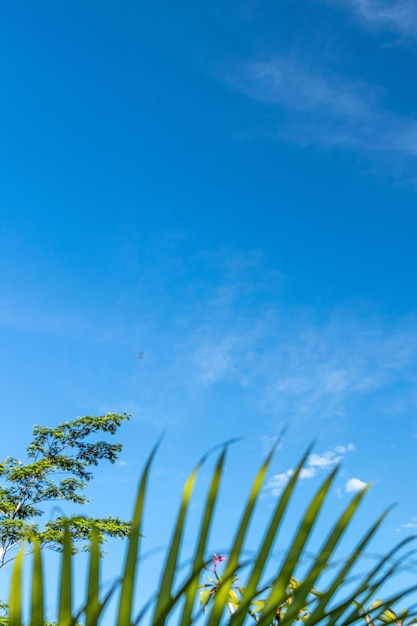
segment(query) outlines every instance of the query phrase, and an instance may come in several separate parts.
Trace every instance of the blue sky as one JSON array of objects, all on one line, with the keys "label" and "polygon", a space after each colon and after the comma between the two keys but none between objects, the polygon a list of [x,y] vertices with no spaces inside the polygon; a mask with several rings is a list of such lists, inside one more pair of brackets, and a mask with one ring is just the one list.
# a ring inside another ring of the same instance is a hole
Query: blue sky
[{"label": "blue sky", "polygon": [[[417,57],[417,0],[350,0],[166,2],[141,3],[85,0],[33,3],[17,0],[0,7],[1,95],[0,187],[1,245],[0,320],[3,422],[8,435],[0,440],[1,455],[22,455],[34,423],[51,425],[85,414],[128,410],[134,416],[119,434],[124,447],[119,466],[99,469],[91,491],[91,513],[129,513],[137,478],[146,454],[163,429],[167,432],[155,468],[149,548],[166,543],[169,535],[169,511],[174,511],[183,480],[201,453],[232,436],[244,437],[231,451],[223,514],[231,526],[237,501],[242,503],[248,481],[284,424],[290,426],[273,467],[262,505],[265,516],[285,479],[308,444],[316,439],[315,453],[305,470],[301,494],[311,493],[331,466],[344,461],[332,498],[335,513],[353,490],[367,481],[375,483],[363,510],[364,522],[393,501],[399,504],[387,521],[376,549],[382,549],[416,529],[417,359],[416,226],[417,176],[417,90],[414,76]],[[116,544],[108,561],[110,572],[121,551]],[[213,539],[214,549],[222,540],[220,531]]]}]

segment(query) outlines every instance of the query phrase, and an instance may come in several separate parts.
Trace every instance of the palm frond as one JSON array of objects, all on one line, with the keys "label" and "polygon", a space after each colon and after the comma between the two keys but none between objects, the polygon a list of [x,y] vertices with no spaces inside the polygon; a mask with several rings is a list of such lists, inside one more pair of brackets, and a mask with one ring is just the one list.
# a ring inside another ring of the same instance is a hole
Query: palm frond
[{"label": "palm frond", "polygon": [[[138,558],[151,465],[158,449],[158,443],[148,458],[140,479],[122,574],[103,598],[100,580],[99,536],[93,529],[90,540],[90,553],[85,604],[77,615],[73,614],[72,549],[70,531],[66,525],[61,565],[58,622],[58,626],[73,626],[79,618],[88,626],[98,626],[103,623],[103,614],[114,593],[118,592],[115,626],[134,626],[145,622],[149,626],[165,626],[172,619],[180,626],[186,626],[203,621],[208,626],[219,626],[227,622],[231,626],[243,626],[249,622],[262,626],[302,624],[306,626],[349,626],[356,623],[387,624],[397,622],[396,606],[417,590],[414,586],[393,593],[383,601],[372,604],[402,565],[402,551],[412,538],[398,544],[365,573],[357,575],[356,568],[387,514],[387,510],[369,527],[345,560],[339,558],[335,567],[336,553],[367,491],[357,493],[334,522],[301,581],[297,580],[298,570],[306,555],[306,548],[335,480],[337,469],[329,473],[309,503],[275,573],[265,582],[264,577],[272,571],[271,557],[283,519],[291,513],[290,505],[310,450],[304,454],[275,505],[255,556],[246,562],[243,556],[249,530],[275,450],[271,451],[256,474],[232,541],[223,575],[219,576],[215,565],[212,580],[201,584],[208,561],[207,548],[226,460],[227,444],[220,451],[211,476],[188,573],[179,582],[181,551],[193,490],[199,471],[207,456],[203,457],[187,479],[156,592],[144,605],[135,585],[139,567],[145,567]],[[39,545],[33,541],[34,552],[30,620],[31,626],[41,626],[45,623],[43,571]],[[10,591],[9,626],[22,626],[24,620],[22,594],[22,550],[13,568]],[[415,622],[409,607],[400,611],[399,615],[407,615],[409,625]],[[237,583],[237,573],[246,575],[246,584]],[[142,606],[138,614],[133,616],[138,595]],[[199,595],[206,613],[197,607]]]}]

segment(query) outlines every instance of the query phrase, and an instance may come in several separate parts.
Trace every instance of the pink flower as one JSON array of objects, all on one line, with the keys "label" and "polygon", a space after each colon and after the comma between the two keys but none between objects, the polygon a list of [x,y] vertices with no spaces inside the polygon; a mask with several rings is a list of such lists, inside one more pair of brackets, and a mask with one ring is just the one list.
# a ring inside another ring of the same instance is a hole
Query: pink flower
[{"label": "pink flower", "polygon": [[226,557],[222,555],[213,554],[213,571],[216,571],[217,565],[222,562],[226,560]]},{"label": "pink flower", "polygon": [[216,573],[216,569],[218,564],[226,560],[226,557],[222,555],[213,554],[212,561],[213,559],[213,568],[210,568],[205,566],[204,569]]}]

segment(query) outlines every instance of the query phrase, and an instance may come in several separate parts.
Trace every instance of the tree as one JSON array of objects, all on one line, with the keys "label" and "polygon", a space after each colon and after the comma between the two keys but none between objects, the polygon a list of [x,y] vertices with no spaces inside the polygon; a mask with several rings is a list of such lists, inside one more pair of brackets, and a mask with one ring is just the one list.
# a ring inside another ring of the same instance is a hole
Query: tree
[{"label": "tree", "polygon": [[121,424],[130,418],[127,413],[120,414],[113,413],[101,416],[84,416],[52,428],[36,425],[33,429],[33,441],[27,448],[28,463],[9,456],[0,464],[0,568],[15,558],[15,550],[24,542],[32,542],[35,537],[40,547],[60,550],[63,544],[65,519],[69,526],[74,551],[88,549],[88,542],[93,527],[97,530],[100,544],[108,537],[124,538],[130,533],[131,523],[115,517],[96,518],[82,515],[62,516],[39,523],[44,515],[43,505],[57,501],[68,502],[80,505],[87,505],[88,499],[83,492],[93,476],[90,468],[99,464],[103,459],[115,463],[122,448],[121,443],[112,443],[96,439],[102,433],[114,435]]}]

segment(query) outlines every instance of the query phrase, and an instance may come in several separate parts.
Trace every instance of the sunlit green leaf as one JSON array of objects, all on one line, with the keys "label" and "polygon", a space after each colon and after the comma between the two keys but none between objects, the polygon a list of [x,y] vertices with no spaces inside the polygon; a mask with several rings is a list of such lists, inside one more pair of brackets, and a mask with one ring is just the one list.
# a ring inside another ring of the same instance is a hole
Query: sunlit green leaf
[{"label": "sunlit green leaf", "polygon": [[33,558],[32,592],[31,595],[31,620],[30,622],[31,626],[43,626],[45,621],[44,614],[44,593],[43,572],[41,552],[39,544],[36,538],[32,539],[34,553]]}]

